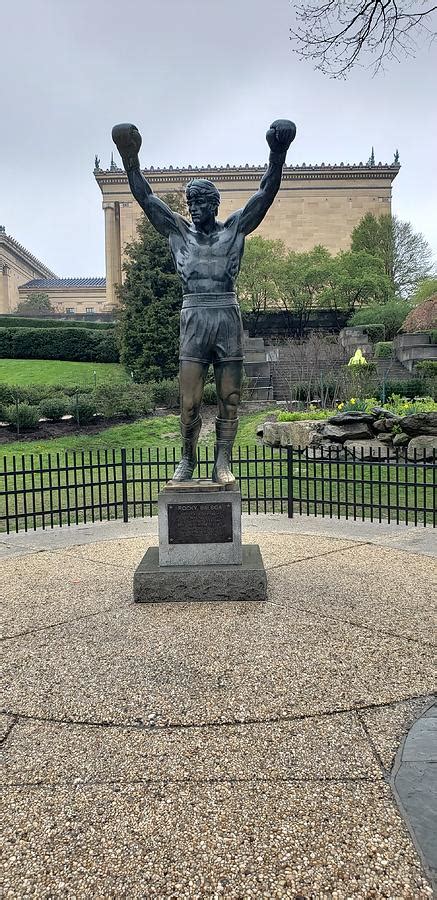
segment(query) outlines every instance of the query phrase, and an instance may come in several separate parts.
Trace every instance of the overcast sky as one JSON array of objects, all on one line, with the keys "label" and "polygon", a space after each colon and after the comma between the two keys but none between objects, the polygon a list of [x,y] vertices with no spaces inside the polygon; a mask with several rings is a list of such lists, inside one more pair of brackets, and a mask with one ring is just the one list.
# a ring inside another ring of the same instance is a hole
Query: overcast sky
[{"label": "overcast sky", "polygon": [[2,127],[0,170],[0,225],[60,276],[104,275],[104,227],[101,195],[92,173],[96,152],[104,169],[110,166],[112,124],[122,121],[134,121],[143,136],[141,160],[143,166],[264,163],[267,159],[266,128],[275,117],[291,118],[297,123],[297,137],[288,154],[288,164],[367,161],[374,144],[376,161],[391,162],[398,147],[402,168],[393,185],[393,211],[423,233],[437,254],[436,100],[437,45],[420,47],[417,56],[392,65],[374,78],[365,66],[353,71],[347,81],[330,80],[292,53],[288,31],[293,22],[293,5],[286,0],[105,0],[23,0],[1,4],[0,105]]}]

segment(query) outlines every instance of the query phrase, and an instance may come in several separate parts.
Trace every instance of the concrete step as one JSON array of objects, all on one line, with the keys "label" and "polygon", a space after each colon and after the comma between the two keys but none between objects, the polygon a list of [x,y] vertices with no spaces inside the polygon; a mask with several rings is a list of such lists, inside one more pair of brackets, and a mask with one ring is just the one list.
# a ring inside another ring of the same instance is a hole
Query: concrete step
[{"label": "concrete step", "polygon": [[266,362],[266,354],[264,350],[254,350],[245,348],[244,354],[244,358],[245,362]]},{"label": "concrete step", "polygon": [[248,390],[249,399],[254,400],[273,400],[273,389],[271,385],[267,387],[258,387]]},{"label": "concrete step", "polygon": [[248,377],[247,380],[249,387],[265,387],[271,385],[271,378],[268,376],[257,376],[253,377]]},{"label": "concrete step", "polygon": [[271,368],[270,363],[265,361],[263,362],[244,362],[244,371],[248,377],[257,377],[261,376],[266,377],[270,377]]},{"label": "concrete step", "polygon": [[261,337],[254,338],[244,337],[244,347],[250,350],[256,350],[263,351],[265,350],[264,339]]}]

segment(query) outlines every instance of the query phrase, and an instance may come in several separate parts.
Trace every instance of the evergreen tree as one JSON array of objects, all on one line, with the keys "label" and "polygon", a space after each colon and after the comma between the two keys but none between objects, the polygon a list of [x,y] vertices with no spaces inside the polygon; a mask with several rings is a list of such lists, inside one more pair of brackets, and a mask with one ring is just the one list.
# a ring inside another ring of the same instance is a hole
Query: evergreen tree
[{"label": "evergreen tree", "polygon": [[[180,281],[175,272],[167,238],[160,236],[144,215],[137,226],[138,238],[126,246],[125,281],[118,291],[121,305],[118,324],[121,363],[131,372],[136,383],[174,377],[178,370],[179,318],[182,299]],[[179,212],[184,213],[183,204],[179,195],[165,197],[170,206]]]}]

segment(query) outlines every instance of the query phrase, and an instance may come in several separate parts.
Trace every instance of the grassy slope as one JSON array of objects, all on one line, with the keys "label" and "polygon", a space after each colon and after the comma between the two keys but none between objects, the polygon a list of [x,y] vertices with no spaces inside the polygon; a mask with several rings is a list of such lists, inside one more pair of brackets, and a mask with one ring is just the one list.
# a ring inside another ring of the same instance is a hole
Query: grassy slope
[{"label": "grassy slope", "polygon": [[[0,450],[0,458],[5,457],[9,460],[14,456],[35,454],[62,453],[66,451],[83,451],[126,448],[165,448],[180,447],[179,419],[176,414],[163,417],[140,420],[130,424],[123,424],[105,429],[98,434],[65,436],[48,440],[18,441],[5,445]],[[268,411],[259,412],[241,417],[237,440],[241,446],[254,445],[256,436],[256,427],[263,422]],[[214,441],[214,434],[210,433],[205,443],[212,447]]]},{"label": "grassy slope", "polygon": [[108,382],[122,382],[130,380],[122,365],[111,363],[76,362],[52,360],[34,360],[0,359],[0,383],[23,385],[36,384],[94,385],[94,373],[95,371],[97,384]]}]

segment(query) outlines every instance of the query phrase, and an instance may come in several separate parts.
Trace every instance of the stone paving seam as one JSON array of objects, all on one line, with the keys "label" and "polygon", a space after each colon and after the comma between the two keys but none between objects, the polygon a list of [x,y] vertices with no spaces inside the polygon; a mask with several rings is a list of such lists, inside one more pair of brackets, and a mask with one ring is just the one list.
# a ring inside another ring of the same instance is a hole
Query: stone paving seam
[{"label": "stone paving seam", "polygon": [[[417,638],[369,625],[359,621],[355,621],[337,616],[321,611],[317,611],[317,616],[328,619],[372,632],[378,635],[384,635],[434,649],[437,645],[437,641],[428,641],[422,638]],[[304,613],[311,611],[294,603],[284,604],[269,600],[266,602],[283,609],[287,609],[292,608]]]},{"label": "stone paving seam", "polygon": [[[344,547],[326,551],[316,554],[312,556],[302,557],[287,562],[275,564],[270,566],[266,565],[266,571],[272,571],[280,568],[284,568],[292,566],[302,562],[309,562],[327,556],[342,552],[347,552],[351,550],[355,550],[357,547],[368,546],[368,545],[373,546],[371,542],[367,541],[359,542],[354,541],[350,547]],[[333,540],[337,540],[334,537]]]},{"label": "stone paving seam", "polygon": [[399,704],[416,700],[429,701],[430,694],[422,694],[396,698],[392,701],[380,703],[373,703],[364,705],[298,714],[275,717],[224,720],[213,720],[204,722],[176,723],[170,723],[166,725],[155,725],[142,722],[137,724],[127,724],[102,720],[102,721],[65,719],[53,717],[37,716],[0,708],[0,714],[17,717],[17,721],[30,721],[80,727],[111,728],[125,730],[157,732],[210,728],[234,727],[252,725],[280,724],[284,722],[296,722],[308,720],[328,718],[334,716],[350,715],[358,711],[364,711],[376,709],[391,709]]},{"label": "stone paving seam", "polygon": [[369,784],[377,786],[380,782],[379,778],[367,776],[345,776],[332,777],[300,776],[277,776],[273,778],[254,776],[246,778],[233,776],[229,777],[181,778],[153,778],[119,779],[74,778],[56,781],[12,782],[2,784],[0,790],[29,788],[30,789],[67,788],[75,789],[87,787],[117,786],[126,787],[140,785],[179,785],[238,784],[242,785],[259,784],[291,784],[295,783],[304,784]]},{"label": "stone paving seam", "polygon": [[14,728],[17,724],[19,720],[19,716],[11,714],[11,721],[7,727],[5,732],[0,741],[0,746],[4,746],[9,736]]},{"label": "stone paving seam", "polygon": [[[0,638],[0,642],[9,641],[52,629],[69,625],[79,621],[86,620],[103,614],[108,611],[116,609],[118,607],[124,607],[127,605],[133,605],[133,600],[129,603],[124,600],[109,607],[108,605],[101,609],[91,613],[85,614],[65,620],[49,624],[45,626],[40,626],[10,635],[2,635]],[[29,590],[29,594],[33,593]]]},{"label": "stone paving seam", "polygon": [[360,714],[360,710],[356,709],[354,713],[355,718],[359,725],[370,748],[374,758],[380,768],[385,780],[387,780],[389,773],[383,763],[381,756],[370,734],[366,724]]}]

